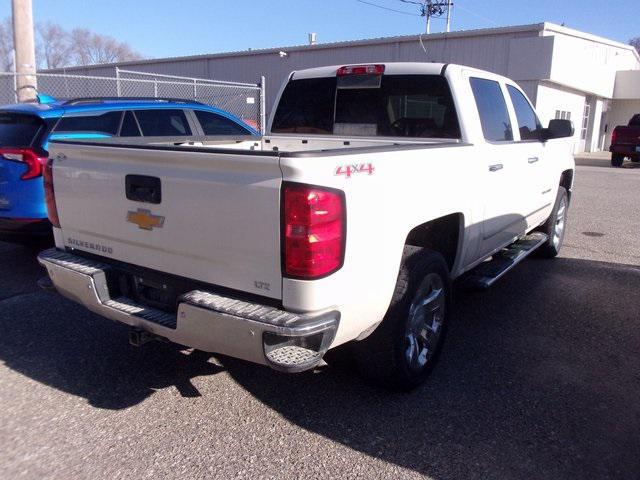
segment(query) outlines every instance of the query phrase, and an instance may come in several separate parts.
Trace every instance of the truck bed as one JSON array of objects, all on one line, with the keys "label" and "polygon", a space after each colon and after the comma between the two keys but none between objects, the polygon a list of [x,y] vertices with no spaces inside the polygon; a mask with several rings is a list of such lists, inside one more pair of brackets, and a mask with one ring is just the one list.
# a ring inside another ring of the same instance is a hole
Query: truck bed
[{"label": "truck bed", "polygon": [[[276,299],[282,299],[280,199],[284,167],[280,161],[286,157],[314,157],[313,165],[333,177],[336,161],[333,157],[340,157],[339,163],[347,166],[370,153],[462,146],[461,142],[438,140],[411,142],[383,139],[316,138],[296,136],[270,136],[259,140],[206,138],[186,142],[179,138],[149,139],[113,139],[94,141],[52,141],[50,155],[54,160],[54,183],[61,224],[59,243],[69,248],[218,286]],[[146,193],[157,188],[157,198],[136,198],[136,190]]]}]

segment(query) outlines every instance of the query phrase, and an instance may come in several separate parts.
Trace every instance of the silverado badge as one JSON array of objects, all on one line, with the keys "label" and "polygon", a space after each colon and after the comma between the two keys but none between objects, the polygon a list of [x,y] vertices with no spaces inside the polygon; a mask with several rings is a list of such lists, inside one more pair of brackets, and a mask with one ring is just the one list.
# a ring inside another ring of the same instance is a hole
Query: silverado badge
[{"label": "silverado badge", "polygon": [[153,230],[153,228],[162,228],[164,223],[165,217],[161,216],[153,215],[150,210],[146,209],[142,209],[138,208],[137,211],[127,211],[127,221],[136,224],[140,229],[149,230]]}]

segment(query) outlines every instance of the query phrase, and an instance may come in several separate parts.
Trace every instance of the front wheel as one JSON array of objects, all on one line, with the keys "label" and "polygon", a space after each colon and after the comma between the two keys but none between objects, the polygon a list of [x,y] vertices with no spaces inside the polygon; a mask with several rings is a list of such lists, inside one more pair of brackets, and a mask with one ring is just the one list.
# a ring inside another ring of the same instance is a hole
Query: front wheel
[{"label": "front wheel", "polygon": [[407,391],[417,387],[426,379],[436,362],[446,331],[450,300],[451,283],[446,262],[440,254],[411,246],[405,246],[402,263],[391,303],[383,321],[369,337],[353,344],[353,353],[359,370],[372,381],[397,390]]},{"label": "front wheel", "polygon": [[555,204],[550,216],[547,220],[538,230],[546,234],[548,238],[547,241],[540,246],[535,253],[539,257],[552,258],[558,255],[562,247],[564,240],[569,202],[567,191],[564,187],[560,186],[558,190]]},{"label": "front wheel", "polygon": [[621,167],[623,163],[624,159],[624,156],[620,154],[612,154],[611,159],[611,166],[614,167]]}]

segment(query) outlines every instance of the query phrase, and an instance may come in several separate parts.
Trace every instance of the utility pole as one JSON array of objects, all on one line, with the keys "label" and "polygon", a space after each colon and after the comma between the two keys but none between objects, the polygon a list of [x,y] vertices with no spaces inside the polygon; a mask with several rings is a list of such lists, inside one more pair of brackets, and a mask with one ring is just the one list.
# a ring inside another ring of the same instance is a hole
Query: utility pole
[{"label": "utility pole", "polygon": [[31,0],[12,0],[13,29],[15,58],[14,68],[16,72],[16,82],[17,98],[19,102],[26,102],[35,101],[37,96],[36,62],[35,57],[34,28],[33,24],[32,5]]},{"label": "utility pole", "polygon": [[413,3],[420,6],[420,15],[426,18],[426,34],[430,33],[431,17],[441,17],[446,11],[446,32],[450,32],[451,14],[451,8],[454,3],[450,0],[445,1],[441,0],[423,0],[419,2],[412,0],[400,0],[406,3]]},{"label": "utility pole", "polygon": [[[427,9],[425,9],[427,13],[424,14],[426,18],[426,34],[430,34],[430,22],[431,16],[428,12],[428,6]],[[430,2],[427,3],[430,4]]]}]

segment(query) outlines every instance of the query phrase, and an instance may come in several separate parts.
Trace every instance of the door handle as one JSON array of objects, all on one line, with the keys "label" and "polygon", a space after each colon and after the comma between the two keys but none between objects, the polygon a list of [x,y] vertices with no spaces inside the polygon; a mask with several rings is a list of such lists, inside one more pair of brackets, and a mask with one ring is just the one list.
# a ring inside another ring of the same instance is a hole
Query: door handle
[{"label": "door handle", "polygon": [[495,164],[489,166],[489,171],[491,172],[495,172],[500,170],[503,169],[503,164]]},{"label": "door handle", "polygon": [[535,163],[539,161],[539,158],[537,157],[532,157],[528,158],[528,163],[531,164]]}]

